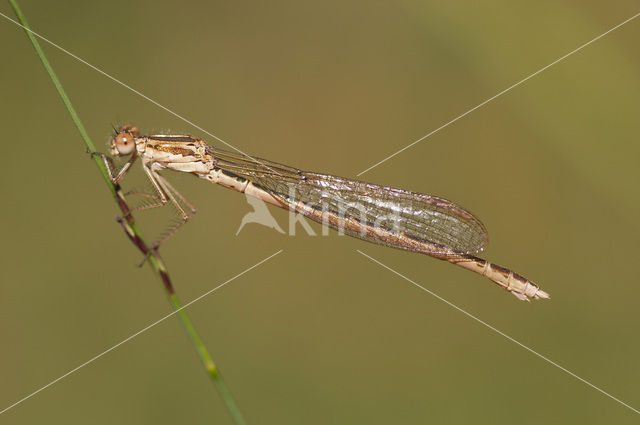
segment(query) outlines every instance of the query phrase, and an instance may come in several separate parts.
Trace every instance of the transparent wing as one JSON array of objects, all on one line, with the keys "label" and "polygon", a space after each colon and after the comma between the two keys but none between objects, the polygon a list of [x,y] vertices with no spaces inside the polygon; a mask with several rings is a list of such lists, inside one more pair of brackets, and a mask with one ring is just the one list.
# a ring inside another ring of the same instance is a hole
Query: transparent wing
[{"label": "transparent wing", "polygon": [[[302,171],[288,166],[257,158],[252,158],[210,147],[210,154],[216,158],[221,169],[247,179],[277,197],[290,206],[300,201],[315,210],[325,211],[338,217],[347,218],[417,240],[433,244],[432,254],[450,254],[451,250],[462,253],[473,254],[480,252],[488,245],[488,234],[480,220],[461,207],[443,198],[413,192],[334,176]],[[381,238],[359,232],[346,232],[352,236],[372,242],[407,249],[411,248],[391,245]],[[311,219],[318,221],[317,217],[306,214]]]}]

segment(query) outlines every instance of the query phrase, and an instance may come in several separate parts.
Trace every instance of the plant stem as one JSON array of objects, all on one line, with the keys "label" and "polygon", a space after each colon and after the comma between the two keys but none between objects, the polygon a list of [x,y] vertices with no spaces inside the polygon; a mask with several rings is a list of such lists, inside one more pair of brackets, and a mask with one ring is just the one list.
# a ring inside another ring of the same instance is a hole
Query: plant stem
[{"label": "plant stem", "polygon": [[180,318],[196,349],[207,372],[216,386],[220,395],[237,424],[245,424],[244,419],[232,395],[210,355],[193,326],[190,319],[186,314],[175,294],[171,294],[169,299]]},{"label": "plant stem", "polygon": [[[221,376],[210,355],[174,291],[166,266],[155,250],[149,248],[136,224],[119,185],[113,182],[109,172],[100,157],[94,155],[93,158],[110,190],[121,210],[124,218],[119,220],[129,238],[145,256],[154,271],[161,280],[167,294],[169,302],[178,315],[202,362],[208,375],[215,385],[222,399],[236,424],[242,425],[246,423],[233,397]],[[56,74],[44,53],[15,0],[8,0],[29,39],[67,109],[83,140],[89,152],[95,152],[95,147]]]}]

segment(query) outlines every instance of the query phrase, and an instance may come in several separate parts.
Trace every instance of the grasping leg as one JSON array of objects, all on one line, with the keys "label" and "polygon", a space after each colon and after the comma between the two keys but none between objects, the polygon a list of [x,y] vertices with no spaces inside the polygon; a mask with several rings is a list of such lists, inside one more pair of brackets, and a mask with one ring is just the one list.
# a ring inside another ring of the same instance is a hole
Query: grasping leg
[{"label": "grasping leg", "polygon": [[[155,171],[151,170],[157,182],[162,188],[171,202],[181,215],[182,220],[170,229],[158,240],[152,244],[153,249],[156,249],[169,238],[173,235],[194,215],[196,211],[195,207],[168,182],[165,178],[161,176]],[[185,211],[181,204],[176,200],[176,196],[190,209],[190,213],[185,212]]]},{"label": "grasping leg", "polygon": [[[149,206],[144,209],[152,208],[155,206],[164,206],[170,201],[176,209],[180,215],[182,220],[176,225],[172,227],[158,240],[152,244],[152,249],[156,250],[161,244],[174,234],[182,227],[195,212],[195,207],[183,196],[163,177],[155,170],[143,163],[143,168],[149,179],[151,181],[159,196],[159,202],[153,206]],[[177,196],[191,211],[189,215],[175,197]]]},{"label": "grasping leg", "polygon": [[134,152],[131,157],[116,174],[114,171],[116,167],[113,162],[113,159],[105,154],[100,152],[87,151],[92,157],[96,156],[100,156],[106,168],[111,179],[112,183],[117,184],[122,177],[128,172],[131,166],[137,158],[137,153]]}]

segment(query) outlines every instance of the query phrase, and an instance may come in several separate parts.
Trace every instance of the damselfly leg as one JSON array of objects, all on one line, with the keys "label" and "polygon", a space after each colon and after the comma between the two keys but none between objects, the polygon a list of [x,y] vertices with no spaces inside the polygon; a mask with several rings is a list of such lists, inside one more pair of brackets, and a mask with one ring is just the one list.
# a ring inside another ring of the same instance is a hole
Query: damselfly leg
[{"label": "damselfly leg", "polygon": [[[143,166],[147,175],[156,189],[160,198],[160,206],[163,206],[170,202],[178,212],[181,218],[179,222],[173,225],[151,245],[153,249],[158,249],[160,245],[176,233],[196,212],[194,205],[190,202],[181,194],[163,177],[156,171],[148,167]],[[178,200],[179,199],[187,208],[189,212],[188,214]]]}]

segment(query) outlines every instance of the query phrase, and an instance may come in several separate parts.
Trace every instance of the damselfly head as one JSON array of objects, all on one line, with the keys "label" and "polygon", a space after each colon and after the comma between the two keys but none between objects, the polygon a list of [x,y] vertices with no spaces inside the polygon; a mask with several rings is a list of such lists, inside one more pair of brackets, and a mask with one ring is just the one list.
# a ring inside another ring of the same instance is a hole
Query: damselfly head
[{"label": "damselfly head", "polygon": [[135,150],[136,147],[135,142],[135,138],[139,133],[138,129],[134,126],[130,124],[125,124],[119,128],[115,136],[110,140],[110,153],[114,156],[124,156],[132,154]]}]

